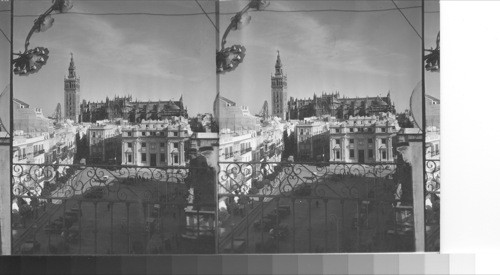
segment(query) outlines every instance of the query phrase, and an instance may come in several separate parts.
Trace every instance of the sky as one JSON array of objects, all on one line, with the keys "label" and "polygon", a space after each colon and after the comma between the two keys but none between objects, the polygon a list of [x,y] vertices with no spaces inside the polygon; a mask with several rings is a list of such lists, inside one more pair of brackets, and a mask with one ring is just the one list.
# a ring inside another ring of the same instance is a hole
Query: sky
[{"label": "sky", "polygon": [[[379,12],[272,12],[282,11],[338,9],[361,10],[395,8],[392,1],[271,1],[267,11],[251,12],[251,22],[241,30],[230,32],[226,45],[241,44],[247,48],[245,60],[236,70],[220,76],[220,93],[242,105],[249,106],[253,113],[259,112],[265,100],[270,101],[270,81],[276,59],[276,50],[280,51],[284,71],[288,78],[288,94],[293,97],[306,98],[325,92],[339,92],[347,97],[384,96],[390,91],[398,112],[409,108],[410,93],[421,79],[421,40],[398,10]],[[81,99],[101,101],[108,97],[131,95],[139,100],[176,100],[182,95],[190,115],[212,111],[212,103],[216,93],[216,79],[214,67],[215,29],[205,15],[182,16],[110,15],[85,15],[72,13],[54,15],[55,21],[51,29],[43,33],[35,33],[31,39],[31,46],[45,46],[51,51],[48,63],[36,74],[26,77],[14,76],[14,96],[44,110],[45,115],[51,115],[64,95],[63,80],[69,66],[70,52],[74,53],[77,72],[81,79]],[[96,13],[128,13],[133,12],[177,14],[182,13],[201,13],[200,7],[193,1],[106,1],[80,0],[75,2],[71,12]],[[35,17],[18,15],[38,15],[50,6],[51,0],[17,0],[15,4],[14,35],[14,52],[22,50],[25,38]],[[425,48],[435,47],[435,38],[439,29],[439,13],[425,13]],[[421,8],[402,9],[413,26],[422,34]],[[439,97],[439,73],[426,73],[427,93]],[[220,12],[233,14],[244,6],[248,1],[221,1]],[[400,8],[421,6],[421,1],[395,1]],[[230,22],[231,15],[220,15],[220,29],[221,35]],[[440,8],[436,1],[426,1],[425,11],[436,11]],[[199,1],[207,12],[213,12],[216,6],[210,1]],[[0,20],[0,27],[8,30],[8,21]],[[215,16],[210,14],[211,19],[215,22]],[[4,58],[0,54],[0,63]]]},{"label": "sky", "polygon": [[[43,108],[44,114],[49,117],[54,111],[58,102],[63,102],[64,94],[64,77],[68,72],[70,53],[74,54],[77,74],[80,78],[81,88],[81,100],[101,101],[108,97],[131,95],[139,100],[178,100],[182,94],[189,115],[193,116],[199,113],[212,112],[213,102],[216,95],[215,52],[215,29],[195,1],[103,1],[82,0],[73,1],[74,5],[70,12],[89,13],[159,13],[168,14],[201,13],[201,15],[189,16],[104,15],[56,14],[52,28],[42,33],[35,33],[31,39],[31,47],[42,46],[47,47],[50,52],[47,64],[37,73],[26,77],[14,76],[14,96],[34,106]],[[24,41],[36,17],[22,17],[16,16],[14,20],[14,53],[24,49]],[[14,11],[15,15],[35,15],[43,13],[51,4],[51,0],[17,0],[15,4]],[[215,12],[215,6],[213,2],[199,1],[207,12]]]},{"label": "sky", "polygon": [[[414,88],[421,79],[421,40],[398,10],[384,12],[354,13],[325,11],[321,12],[276,12],[268,11],[250,12],[251,21],[244,29],[230,32],[226,45],[241,44],[246,47],[246,55],[243,62],[236,70],[221,76],[221,94],[235,101],[239,104],[249,106],[252,113],[259,113],[266,99],[270,103],[271,87],[271,75],[274,71],[274,66],[279,49],[284,71],[288,78],[288,97],[306,98],[326,92],[338,92],[346,97],[385,96],[390,91],[398,112],[408,109],[410,96]],[[396,8],[391,1],[272,1],[267,10],[289,11],[294,10],[341,9],[360,10]],[[420,34],[422,33],[421,8],[402,10],[408,19]],[[221,13],[240,9],[245,2],[221,2]],[[395,1],[399,8],[421,5],[421,1],[406,1]],[[230,15],[221,16],[221,33],[230,22]],[[436,91],[436,81],[431,81],[426,85],[429,90]],[[429,41],[429,48],[435,41],[435,34]],[[437,10],[439,5],[435,4],[429,10]],[[439,19],[435,14],[429,14],[428,18],[435,17]]]}]

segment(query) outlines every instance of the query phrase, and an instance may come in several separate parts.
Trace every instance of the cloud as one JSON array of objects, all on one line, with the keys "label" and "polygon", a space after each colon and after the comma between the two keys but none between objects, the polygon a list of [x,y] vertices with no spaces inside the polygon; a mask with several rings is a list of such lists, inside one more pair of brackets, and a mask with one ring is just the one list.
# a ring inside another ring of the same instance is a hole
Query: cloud
[{"label": "cloud", "polygon": [[[33,40],[39,42],[49,48],[53,56],[57,53],[75,52],[76,58],[86,59],[91,62],[116,73],[142,76],[163,78],[167,80],[181,81],[197,81],[188,75],[175,71],[179,63],[188,66],[195,66],[198,61],[195,57],[182,54],[182,51],[176,50],[166,41],[162,41],[151,36],[147,39],[137,38],[141,36],[140,27],[136,29],[127,28],[105,17],[71,14],[71,16],[58,16],[52,29],[43,35],[35,36]],[[22,42],[19,37],[17,45],[21,45]],[[74,8],[74,12],[85,11]]]},{"label": "cloud", "polygon": [[88,39],[84,41],[85,48],[89,52],[84,54],[86,58],[90,58],[114,71],[124,73],[138,75],[144,75],[165,78],[175,80],[180,80],[185,77],[171,72],[168,63],[180,57],[170,52],[164,45],[160,45],[157,41],[132,42],[134,43],[127,42],[127,35],[119,28],[115,27],[104,19],[84,17],[79,20],[79,28],[83,30],[83,35],[88,35]]},{"label": "cloud", "polygon": [[[252,23],[259,26],[252,26],[252,30],[266,28],[265,32],[255,32],[250,35],[241,34],[244,45],[254,46],[268,51],[275,48],[279,44],[290,56],[294,56],[294,65],[303,67],[304,65],[320,67],[324,70],[338,70],[379,75],[394,76],[395,72],[380,60],[390,58],[394,60],[401,61],[407,57],[403,55],[389,52],[387,50],[375,47],[364,37],[357,26],[363,22],[355,21],[353,27],[358,33],[352,33],[340,28],[341,24],[336,23],[336,19],[320,20],[325,18],[317,15],[302,13],[287,13],[279,14],[253,13]],[[294,9],[273,1],[273,8],[279,10]]]}]

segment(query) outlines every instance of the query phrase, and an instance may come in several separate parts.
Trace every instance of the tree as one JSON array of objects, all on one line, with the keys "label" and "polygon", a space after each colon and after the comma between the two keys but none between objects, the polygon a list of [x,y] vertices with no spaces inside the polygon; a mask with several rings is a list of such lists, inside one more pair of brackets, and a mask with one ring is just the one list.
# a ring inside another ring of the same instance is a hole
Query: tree
[{"label": "tree", "polygon": [[285,147],[287,151],[287,157],[290,156],[295,156],[296,154],[296,148],[295,133],[293,132],[291,132],[287,139],[287,141],[285,145]]},{"label": "tree", "polygon": [[210,128],[211,132],[216,133],[220,132],[219,131],[219,128],[217,122],[212,118],[211,122],[210,123]]},{"label": "tree", "polygon": [[284,147],[282,155],[282,161],[286,160],[290,155],[290,151],[288,139],[288,133],[286,129],[283,133],[283,135],[282,139]]},{"label": "tree", "polygon": [[80,150],[79,154],[80,158],[81,159],[86,158],[84,159],[88,159],[89,153],[88,139],[86,134],[83,134],[81,138],[80,139],[80,143],[77,148],[77,151]]},{"label": "tree", "polygon": [[413,128],[415,127],[411,119],[410,118],[410,113],[407,111],[403,112],[405,113],[401,113],[397,114],[396,118],[398,122],[398,125],[402,128]]},{"label": "tree", "polygon": [[81,152],[80,145],[81,141],[80,140],[80,135],[78,131],[75,136],[75,142],[76,150],[74,158],[74,164],[78,163],[82,157],[81,156]]},{"label": "tree", "polygon": [[189,121],[189,123],[190,127],[193,132],[205,132],[205,130],[201,122],[196,118],[191,118]]}]

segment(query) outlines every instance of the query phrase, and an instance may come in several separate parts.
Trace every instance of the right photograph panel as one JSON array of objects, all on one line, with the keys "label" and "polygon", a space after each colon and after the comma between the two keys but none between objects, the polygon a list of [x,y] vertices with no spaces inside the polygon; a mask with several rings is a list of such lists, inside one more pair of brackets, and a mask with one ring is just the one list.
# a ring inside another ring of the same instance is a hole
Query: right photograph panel
[{"label": "right photograph panel", "polygon": [[426,127],[425,140],[426,144],[425,167],[426,174],[425,183],[425,212],[426,234],[426,251],[440,251],[440,166],[440,89],[440,9],[438,1],[425,1],[424,26],[424,50],[425,71],[424,76],[426,85],[425,94],[425,107]]},{"label": "right photograph panel", "polygon": [[[425,245],[429,232],[430,221],[439,228],[439,215],[430,215],[428,201],[435,202],[440,192],[428,197],[425,164],[426,126],[424,100],[437,97],[428,80],[429,97],[424,92],[423,71],[427,68],[434,73],[435,68],[426,67],[423,57],[423,12],[428,10],[437,25],[439,11],[437,2],[425,7],[423,1],[220,1],[219,38],[217,57],[219,93],[214,106],[219,125],[218,220],[218,253],[334,253],[365,252],[417,252],[437,249]],[[436,33],[426,30],[434,39],[425,38],[425,46],[434,48]]]}]

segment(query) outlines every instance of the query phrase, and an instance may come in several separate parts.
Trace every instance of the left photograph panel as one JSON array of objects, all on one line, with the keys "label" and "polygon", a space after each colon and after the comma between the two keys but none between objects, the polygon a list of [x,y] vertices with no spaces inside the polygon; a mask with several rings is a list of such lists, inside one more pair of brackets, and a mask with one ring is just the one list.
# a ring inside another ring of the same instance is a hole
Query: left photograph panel
[{"label": "left photograph panel", "polygon": [[215,1],[94,1],[49,0],[45,1],[16,1],[14,5],[13,42],[13,123],[11,217],[12,254],[216,254],[215,225],[215,185],[217,161],[218,128],[213,115],[213,103],[216,97],[216,78],[214,54],[216,48]]},{"label": "left photograph panel", "polygon": [[11,107],[10,103],[11,93],[10,79],[11,39],[11,1],[0,1],[0,91],[0,255],[10,255],[10,206],[9,202],[10,186],[9,180],[10,168],[11,120]]}]

